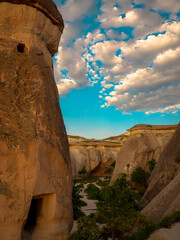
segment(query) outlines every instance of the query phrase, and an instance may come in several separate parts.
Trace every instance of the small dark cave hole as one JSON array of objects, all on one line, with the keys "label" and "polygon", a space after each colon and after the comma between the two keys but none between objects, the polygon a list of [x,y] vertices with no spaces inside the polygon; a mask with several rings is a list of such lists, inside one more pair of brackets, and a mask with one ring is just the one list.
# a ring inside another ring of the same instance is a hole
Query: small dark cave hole
[{"label": "small dark cave hole", "polygon": [[25,51],[25,44],[21,43],[20,42],[17,46],[17,49],[20,53],[24,53]]},{"label": "small dark cave hole", "polygon": [[40,199],[32,199],[31,204],[28,215],[26,222],[24,226],[24,231],[26,231],[30,233],[31,235],[35,227],[37,222],[37,218],[40,216],[40,212],[42,204],[42,198],[38,198]]}]

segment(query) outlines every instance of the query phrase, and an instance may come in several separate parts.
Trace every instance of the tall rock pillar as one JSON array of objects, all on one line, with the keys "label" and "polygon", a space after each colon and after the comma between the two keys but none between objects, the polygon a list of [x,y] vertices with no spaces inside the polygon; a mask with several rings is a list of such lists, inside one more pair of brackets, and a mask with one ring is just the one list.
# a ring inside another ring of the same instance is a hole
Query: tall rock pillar
[{"label": "tall rock pillar", "polygon": [[58,46],[59,40],[63,30],[63,21],[61,16],[54,3],[50,0],[0,0],[0,240],[14,240],[27,239],[36,240],[64,240],[72,224],[72,204],[71,199],[72,181],[68,142],[59,103],[57,88],[54,80],[52,56],[56,53]]}]

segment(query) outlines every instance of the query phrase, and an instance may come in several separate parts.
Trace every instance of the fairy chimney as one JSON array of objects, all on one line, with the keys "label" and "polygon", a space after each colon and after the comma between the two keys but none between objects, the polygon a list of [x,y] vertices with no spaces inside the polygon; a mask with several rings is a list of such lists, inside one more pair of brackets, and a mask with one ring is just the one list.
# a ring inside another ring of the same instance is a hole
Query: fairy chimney
[{"label": "fairy chimney", "polygon": [[65,240],[72,224],[72,202],[71,198],[72,182],[68,142],[59,103],[57,88],[54,79],[52,56],[56,53],[60,37],[64,26],[62,18],[54,3],[50,0],[0,0],[0,240],[18,240],[22,239],[41,240]]}]

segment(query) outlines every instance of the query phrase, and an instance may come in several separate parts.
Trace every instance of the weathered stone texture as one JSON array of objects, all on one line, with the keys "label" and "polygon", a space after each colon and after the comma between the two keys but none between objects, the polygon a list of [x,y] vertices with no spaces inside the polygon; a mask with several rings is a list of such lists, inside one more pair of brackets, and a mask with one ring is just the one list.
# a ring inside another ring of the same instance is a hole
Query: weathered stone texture
[{"label": "weathered stone texture", "polygon": [[146,170],[148,170],[148,161],[152,159],[153,157],[157,162],[159,158],[161,153],[171,137],[172,137],[173,131],[167,129],[166,131],[157,129],[155,131],[148,128],[148,129],[145,128],[141,129],[134,127],[130,133],[131,133],[124,145],[123,145],[118,157],[111,181],[112,182],[114,182],[122,173],[126,173],[129,176],[137,167],[141,167]]},{"label": "weathered stone texture", "polygon": [[173,180],[175,176],[177,176],[180,171],[180,124],[179,124],[177,129],[170,140],[162,153],[158,162],[154,170],[151,175],[149,185],[147,190],[141,201],[141,205],[144,206],[149,202],[162,190]]},{"label": "weathered stone texture", "polygon": [[[48,15],[52,15],[53,12],[39,1],[23,1],[20,5],[16,0],[6,1],[0,0],[0,7],[0,113],[0,212],[0,240],[18,240],[22,239],[45,240],[64,240],[72,224],[71,190],[72,186],[71,170],[69,152],[69,148],[61,112],[59,106],[58,94],[54,79],[52,56],[57,50],[59,39],[61,35],[63,27],[62,19],[60,14],[55,17],[56,25]],[[32,204],[35,206],[32,212],[35,222],[27,223],[28,213]],[[48,0],[49,7],[56,12],[57,10],[53,2]],[[43,8],[46,13],[31,5],[31,3]]]},{"label": "weathered stone texture", "polygon": [[156,231],[152,234],[151,235],[148,239],[149,240],[179,240],[180,238],[180,223],[176,223],[169,229],[163,228]]},{"label": "weathered stone texture", "polygon": [[102,140],[97,140],[87,139],[80,137],[76,136],[68,136],[68,137],[70,144],[70,152],[72,167],[73,178],[77,179],[75,178],[83,177],[83,175],[79,174],[78,172],[84,167],[86,168],[87,174],[85,175],[84,176],[87,177],[87,175],[96,176],[108,176],[112,174],[112,172],[107,172],[107,171],[111,166],[112,162],[116,161],[118,156],[118,154],[122,146],[122,145],[127,138],[126,136],[120,135],[122,136],[113,137],[113,139],[114,143],[110,138]]},{"label": "weathered stone texture", "polygon": [[159,221],[164,217],[174,212],[175,211],[180,210],[180,123],[171,140],[169,142],[162,153],[158,163],[153,172],[150,179],[150,182],[145,194],[142,199],[140,203],[142,207],[146,207],[142,210],[142,214],[143,213],[154,220]]}]

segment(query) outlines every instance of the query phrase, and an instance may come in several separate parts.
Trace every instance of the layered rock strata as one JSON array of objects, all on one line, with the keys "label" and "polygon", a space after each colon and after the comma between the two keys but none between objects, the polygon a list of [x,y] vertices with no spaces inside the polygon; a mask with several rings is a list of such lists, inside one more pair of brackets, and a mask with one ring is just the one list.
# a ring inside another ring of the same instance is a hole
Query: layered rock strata
[{"label": "layered rock strata", "polygon": [[164,148],[172,136],[174,132],[178,125],[168,126],[157,126],[141,124],[133,127],[134,128],[129,129],[130,135],[128,139],[122,147],[121,151],[119,153],[115,168],[112,177],[111,182],[114,182],[122,173],[126,173],[129,176],[137,167],[141,167],[147,171],[148,169],[148,161],[154,158],[157,162]]},{"label": "layered rock strata", "polygon": [[46,240],[65,240],[72,224],[72,215],[71,194],[72,182],[69,149],[67,138],[59,103],[57,88],[54,79],[52,55],[57,51],[59,41],[63,28],[63,20],[54,3],[50,0],[0,0],[0,111],[0,220],[0,240],[14,240],[27,239],[37,240],[41,239]]},{"label": "layered rock strata", "polygon": [[[121,135],[119,136],[113,137],[106,139],[101,140],[89,139],[84,138],[76,136],[68,136],[69,141],[70,145],[70,153],[72,165],[72,170],[74,179],[81,177],[87,177],[87,175],[96,176],[108,176],[112,175],[112,171],[113,169],[112,164],[114,164],[118,157],[118,154],[122,146],[127,139],[129,137],[125,135]],[[86,169],[86,174],[79,174],[83,168]]]}]

